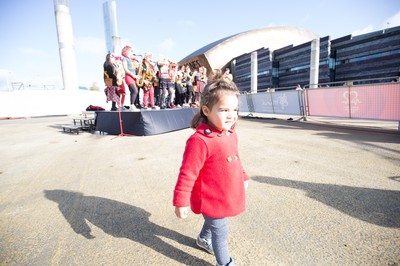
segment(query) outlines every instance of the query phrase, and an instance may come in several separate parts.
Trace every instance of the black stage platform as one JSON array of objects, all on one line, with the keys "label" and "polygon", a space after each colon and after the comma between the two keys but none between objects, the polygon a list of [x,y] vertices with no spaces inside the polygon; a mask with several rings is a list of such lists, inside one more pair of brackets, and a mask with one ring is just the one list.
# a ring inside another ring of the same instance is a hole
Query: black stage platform
[{"label": "black stage platform", "polygon": [[[146,136],[160,134],[187,128],[189,128],[192,117],[198,112],[198,108],[180,108],[178,109],[148,110],[142,110],[138,112],[122,111],[121,114],[123,130],[123,134],[129,134],[137,136]],[[119,116],[118,111],[96,111],[95,131],[112,135],[117,135],[121,134]]]}]

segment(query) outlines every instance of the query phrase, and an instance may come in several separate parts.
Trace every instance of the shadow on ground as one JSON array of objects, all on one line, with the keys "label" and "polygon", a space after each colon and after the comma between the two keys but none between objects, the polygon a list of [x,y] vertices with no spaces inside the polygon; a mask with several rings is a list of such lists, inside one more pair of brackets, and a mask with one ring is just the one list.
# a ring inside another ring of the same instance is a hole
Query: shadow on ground
[{"label": "shadow on ground", "polygon": [[211,264],[199,258],[186,253],[163,241],[159,236],[168,238],[187,246],[193,246],[195,240],[186,236],[153,223],[149,219],[151,214],[143,209],[120,202],[104,198],[92,196],[86,196],[82,193],[62,190],[45,190],[44,193],[46,198],[57,203],[59,209],[74,231],[88,239],[96,238],[92,234],[89,226],[86,222],[86,220],[100,228],[106,233],[116,237],[127,238],[146,246],[174,260],[184,264],[210,265]]},{"label": "shadow on ground", "polygon": [[[271,125],[276,129],[305,130],[312,130],[317,132],[316,135],[320,135],[324,136],[328,138],[337,139],[348,141],[365,142],[371,142],[371,141],[379,143],[379,142],[392,143],[400,143],[400,137],[399,131],[393,130],[387,130],[376,128],[364,128],[356,124],[353,126],[347,126],[342,124],[334,123],[326,123],[300,122],[295,120],[291,121],[279,119],[273,119],[257,117],[240,117],[243,119],[249,121],[254,121]],[[384,138],[384,140],[378,135],[385,134],[391,135],[391,138]]]},{"label": "shadow on ground", "polygon": [[279,178],[262,176],[256,176],[251,179],[258,182],[276,186],[280,186],[303,190],[307,192],[307,196],[353,217],[366,222],[380,226],[392,228],[400,228],[400,191],[385,190],[337,185],[306,182]]}]

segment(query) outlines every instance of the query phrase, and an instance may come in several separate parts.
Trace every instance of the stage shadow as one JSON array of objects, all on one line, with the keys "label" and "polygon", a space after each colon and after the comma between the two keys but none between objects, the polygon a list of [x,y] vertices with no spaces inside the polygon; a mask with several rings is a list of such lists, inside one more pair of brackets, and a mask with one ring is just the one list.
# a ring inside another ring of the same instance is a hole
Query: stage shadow
[{"label": "stage shadow", "polygon": [[307,192],[307,196],[353,217],[372,224],[385,227],[396,228],[400,228],[400,191],[374,189],[368,188],[354,187],[338,185],[314,183],[305,182],[271,177],[259,176],[254,176],[252,180],[262,183],[278,186],[300,189]]},{"label": "stage shadow", "polygon": [[194,246],[195,240],[172,230],[165,228],[151,222],[149,218],[151,214],[143,209],[120,202],[104,198],[92,196],[86,196],[82,193],[62,190],[45,190],[44,193],[46,198],[57,203],[60,211],[75,232],[89,239],[95,238],[86,220],[100,228],[106,233],[116,237],[127,238],[146,246],[178,262],[188,265],[211,265],[208,262],[180,250],[162,240],[160,237],[166,237],[187,246]]}]

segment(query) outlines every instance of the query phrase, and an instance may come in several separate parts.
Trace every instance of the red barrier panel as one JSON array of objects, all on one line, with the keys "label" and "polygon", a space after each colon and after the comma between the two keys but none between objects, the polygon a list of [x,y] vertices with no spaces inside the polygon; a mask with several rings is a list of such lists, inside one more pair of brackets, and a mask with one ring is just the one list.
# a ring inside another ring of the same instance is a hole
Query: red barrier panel
[{"label": "red barrier panel", "polygon": [[389,84],[383,84],[356,86],[333,88],[328,88],[308,89],[305,94],[307,109],[307,115],[314,116],[329,116],[349,118],[374,119],[379,120],[387,120],[400,121],[400,84],[396,83]]}]

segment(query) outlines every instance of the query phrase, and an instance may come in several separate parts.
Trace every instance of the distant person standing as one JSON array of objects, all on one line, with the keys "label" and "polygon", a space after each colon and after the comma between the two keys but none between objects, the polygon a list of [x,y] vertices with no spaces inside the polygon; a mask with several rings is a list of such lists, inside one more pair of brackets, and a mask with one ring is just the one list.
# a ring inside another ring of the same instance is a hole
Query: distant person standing
[{"label": "distant person standing", "polygon": [[174,86],[171,80],[169,73],[170,69],[169,68],[169,62],[168,58],[160,57],[158,61],[159,71],[159,84],[160,90],[159,103],[160,109],[171,108],[169,99],[173,99],[174,91]]},{"label": "distant person standing", "polygon": [[117,103],[120,104],[120,98],[118,93],[117,76],[117,71],[115,65],[115,59],[114,55],[109,53],[106,57],[105,61],[103,65],[103,76],[106,88],[105,89],[105,93],[107,98],[106,100],[107,102],[111,101],[112,102],[112,106],[111,111],[116,111],[117,109]]},{"label": "distant person standing", "polygon": [[195,73],[193,72],[192,71],[189,65],[187,65],[186,68],[186,75],[187,83],[186,81],[187,86],[186,99],[185,101],[192,107],[195,102],[195,97],[194,84],[193,86],[194,81],[194,77]]},{"label": "distant person standing", "polygon": [[152,61],[152,53],[150,52],[146,52],[142,63],[142,72],[138,74],[141,75],[144,81],[144,83],[142,87],[143,91],[143,103],[144,109],[148,109],[148,100],[150,103],[150,107],[153,109],[159,109],[159,107],[155,106],[154,89],[153,83],[156,78],[156,74],[158,71]]},{"label": "distant person standing", "polygon": [[207,69],[203,66],[201,66],[200,68],[199,66],[198,73],[197,88],[200,94],[203,93],[204,88],[207,83]]},{"label": "distant person standing", "polygon": [[171,109],[175,108],[177,106],[174,104],[176,95],[175,93],[175,89],[176,81],[175,83],[177,72],[177,64],[173,62],[170,62],[170,65],[169,74],[174,90],[173,88],[173,92],[171,95],[168,100],[169,100],[169,105]]},{"label": "distant person standing", "polygon": [[122,111],[123,110],[125,110],[124,104],[125,100],[125,97],[126,93],[124,80],[125,76],[125,72],[122,63],[122,58],[123,57],[114,55],[115,61],[115,63],[114,64],[116,69],[117,75],[118,94],[120,95],[121,101],[120,103]]},{"label": "distant person standing", "polygon": [[198,72],[196,76],[197,97],[197,101],[200,102],[201,100],[201,96],[203,92],[204,88],[207,83],[207,70],[204,66],[200,66],[198,70]]},{"label": "distant person standing", "polygon": [[121,54],[122,54],[122,62],[123,68],[125,72],[125,82],[127,85],[129,89],[130,93],[130,110],[133,111],[138,111],[136,105],[138,105],[138,101],[137,99],[138,93],[138,89],[136,85],[136,80],[138,79],[137,70],[139,64],[140,63],[132,59],[133,57],[133,50],[131,46],[127,45],[127,46],[123,47]]},{"label": "distant person standing", "polygon": [[186,77],[185,67],[183,64],[178,70],[176,73],[175,84],[176,91],[175,89],[176,94],[175,103],[178,108],[183,106],[185,102],[185,97],[187,89],[186,87],[187,85],[186,80],[187,82]]}]

